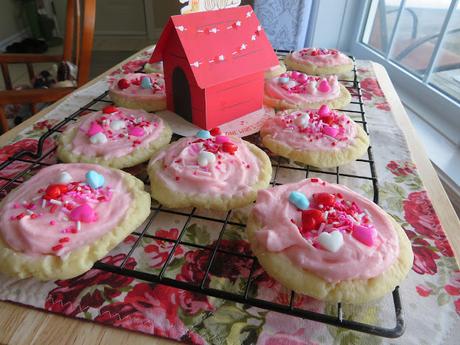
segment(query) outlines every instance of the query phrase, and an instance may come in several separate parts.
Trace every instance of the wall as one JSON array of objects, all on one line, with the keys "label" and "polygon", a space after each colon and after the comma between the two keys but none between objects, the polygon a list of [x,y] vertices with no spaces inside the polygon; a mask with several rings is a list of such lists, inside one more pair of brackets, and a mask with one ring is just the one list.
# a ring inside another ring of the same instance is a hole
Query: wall
[{"label": "wall", "polygon": [[0,0],[0,44],[4,41],[17,34],[22,32],[26,26],[24,22],[21,17],[21,10],[20,1],[14,0]]}]

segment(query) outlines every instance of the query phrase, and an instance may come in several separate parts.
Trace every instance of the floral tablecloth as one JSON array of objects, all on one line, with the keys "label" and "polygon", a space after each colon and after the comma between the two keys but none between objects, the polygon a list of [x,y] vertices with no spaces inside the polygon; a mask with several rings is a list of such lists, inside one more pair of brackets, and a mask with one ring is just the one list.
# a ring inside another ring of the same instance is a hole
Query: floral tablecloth
[{"label": "floral tablecloth", "polygon": [[[359,61],[358,68],[371,135],[380,189],[380,205],[400,223],[411,240],[415,258],[412,270],[400,289],[407,328],[402,338],[389,340],[222,300],[162,285],[158,285],[94,269],[76,278],[43,283],[33,279],[17,280],[0,275],[0,299],[19,303],[73,317],[195,344],[332,344],[457,344],[460,325],[460,272],[447,239],[412,161],[407,145],[369,63]],[[23,131],[8,145],[0,149],[0,163],[17,151],[36,147],[38,138],[51,126],[106,90],[106,83],[102,81],[77,93],[38,122]],[[169,276],[185,281],[200,283],[210,252],[179,245],[175,251]],[[143,237],[141,245],[127,262],[126,267],[158,272],[172,248],[172,243]],[[237,289],[250,269],[244,259],[229,262],[218,256],[210,271],[211,285]],[[377,303],[364,306],[344,306],[344,314],[356,320],[391,327],[395,323],[390,296]],[[255,276],[257,297],[281,303],[289,303],[289,292],[258,269]],[[211,224],[197,219],[189,223],[185,239],[190,242],[211,245],[216,241],[216,233]],[[250,248],[245,239],[244,229],[232,225],[225,234],[220,246],[242,253],[250,253]],[[183,220],[175,215],[158,220],[149,232],[165,238],[177,238]],[[335,313],[335,306],[327,305],[304,296],[296,296],[295,306],[319,312]],[[136,237],[131,235],[102,261],[109,263],[121,263]],[[31,163],[17,162],[0,171],[0,177],[11,178]],[[51,151],[46,160],[47,164],[57,162],[54,152],[55,136],[45,142],[45,152]],[[370,185],[349,183],[354,189],[369,197],[371,192]],[[143,63],[139,59],[124,66],[114,73],[138,69]],[[240,210],[231,216],[243,221],[248,210]],[[358,171],[365,168],[351,167],[345,169]],[[0,186],[7,182],[0,179]]]}]

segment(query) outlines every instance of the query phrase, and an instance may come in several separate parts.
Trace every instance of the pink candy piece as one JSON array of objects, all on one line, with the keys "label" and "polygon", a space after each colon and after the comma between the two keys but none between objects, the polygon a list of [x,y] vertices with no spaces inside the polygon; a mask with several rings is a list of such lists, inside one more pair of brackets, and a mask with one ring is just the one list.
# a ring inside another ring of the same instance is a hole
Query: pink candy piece
[{"label": "pink candy piece", "polygon": [[292,71],[291,74],[291,78],[296,79],[299,77],[300,73],[296,71]]},{"label": "pink candy piece", "polygon": [[319,84],[318,86],[318,90],[321,92],[326,93],[330,91],[332,89],[327,81],[328,80],[323,79]]},{"label": "pink candy piece", "polygon": [[103,131],[103,129],[98,123],[93,121],[90,126],[87,132],[87,135],[90,137],[94,135]]},{"label": "pink candy piece", "polygon": [[326,125],[322,127],[322,132],[325,134],[334,138],[339,134],[339,130],[340,129],[329,126]]},{"label": "pink candy piece", "polygon": [[374,244],[375,230],[375,229],[355,224],[353,228],[352,236],[357,240],[368,246],[372,246]]},{"label": "pink candy piece", "polygon": [[323,106],[322,104],[318,111],[318,115],[322,116],[326,116],[330,114],[331,112],[331,111],[327,104],[323,104]]},{"label": "pink candy piece", "polygon": [[82,222],[87,223],[93,222],[97,220],[97,216],[95,212],[90,205],[86,204],[83,204],[71,210],[69,218],[73,221],[78,221]]},{"label": "pink candy piece", "polygon": [[297,78],[297,81],[302,82],[306,82],[308,80],[308,76],[307,75],[302,73],[303,74],[299,74]]},{"label": "pink candy piece", "polygon": [[226,142],[228,142],[231,140],[226,136],[218,135],[220,136],[216,136],[215,141],[218,144],[222,144]]},{"label": "pink candy piece", "polygon": [[144,135],[144,129],[141,127],[130,127],[128,130],[128,134],[133,136],[140,137]]}]

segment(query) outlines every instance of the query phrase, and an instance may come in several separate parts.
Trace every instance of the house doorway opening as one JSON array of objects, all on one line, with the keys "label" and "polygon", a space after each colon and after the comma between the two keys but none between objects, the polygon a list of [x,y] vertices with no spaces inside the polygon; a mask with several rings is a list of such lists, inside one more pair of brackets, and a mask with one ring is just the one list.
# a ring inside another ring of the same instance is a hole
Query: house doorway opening
[{"label": "house doorway opening", "polygon": [[192,123],[192,111],[191,102],[190,89],[188,81],[186,75],[180,67],[176,67],[174,71],[172,76],[173,86],[173,95],[174,111],[186,120]]}]

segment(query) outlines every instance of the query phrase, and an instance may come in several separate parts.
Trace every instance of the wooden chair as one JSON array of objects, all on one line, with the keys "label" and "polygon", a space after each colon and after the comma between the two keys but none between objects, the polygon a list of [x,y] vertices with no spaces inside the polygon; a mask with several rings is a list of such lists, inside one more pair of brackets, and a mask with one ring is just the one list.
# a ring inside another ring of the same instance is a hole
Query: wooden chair
[{"label": "wooden chair", "polygon": [[[63,55],[25,54],[0,54],[0,64],[6,89],[0,91],[0,122],[2,129],[2,133],[8,130],[8,123],[5,112],[4,106],[8,104],[31,104],[32,113],[36,113],[35,104],[53,102],[61,98],[87,82],[89,78],[90,66],[93,43],[96,6],[96,0],[68,0],[66,14],[66,27],[63,51]],[[13,86],[11,80],[8,69],[8,64],[26,64],[30,81],[35,77],[32,63],[54,62],[58,63],[62,61],[72,61],[78,68],[77,83],[77,87],[71,87],[39,89],[13,90]]]}]

